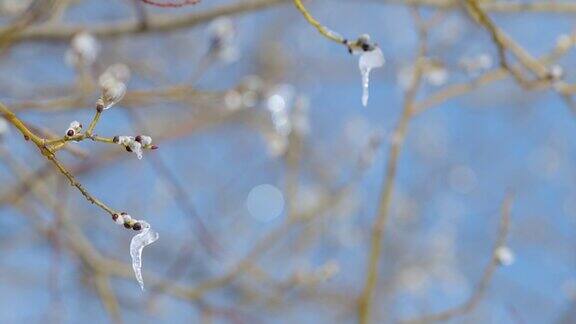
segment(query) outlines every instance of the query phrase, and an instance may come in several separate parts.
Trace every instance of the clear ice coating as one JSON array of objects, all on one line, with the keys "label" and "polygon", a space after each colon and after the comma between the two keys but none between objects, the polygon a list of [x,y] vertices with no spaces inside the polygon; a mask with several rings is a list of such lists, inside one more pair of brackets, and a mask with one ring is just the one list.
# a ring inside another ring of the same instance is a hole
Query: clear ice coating
[{"label": "clear ice coating", "polygon": [[344,37],[340,34],[336,32],[325,27],[323,27],[323,30],[325,34],[329,36],[329,37],[337,40],[341,42],[344,40]]},{"label": "clear ice coating", "polygon": [[366,106],[368,101],[369,95],[369,77],[370,71],[374,68],[382,67],[385,63],[385,59],[382,52],[380,48],[376,46],[373,50],[364,52],[360,55],[359,62],[359,67],[362,77],[362,87],[363,91],[362,96],[362,102],[363,106]]},{"label": "clear ice coating", "polygon": [[132,239],[130,245],[130,253],[132,260],[132,264],[135,276],[142,290],[144,290],[144,286],[143,279],[141,271],[142,267],[142,252],[144,247],[154,242],[159,238],[159,234],[151,228],[147,222],[143,221],[137,221],[141,224],[142,228],[141,232],[135,235]]}]

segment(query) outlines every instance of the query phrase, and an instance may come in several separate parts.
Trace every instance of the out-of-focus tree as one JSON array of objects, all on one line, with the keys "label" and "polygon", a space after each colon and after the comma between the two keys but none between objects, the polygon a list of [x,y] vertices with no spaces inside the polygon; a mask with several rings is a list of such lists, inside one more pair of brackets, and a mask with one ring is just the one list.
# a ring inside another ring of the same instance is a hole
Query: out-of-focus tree
[{"label": "out-of-focus tree", "polygon": [[409,0],[333,1],[275,0],[202,1],[194,0],[0,0],[0,8],[0,242],[0,322],[213,322],[347,322],[370,323],[492,322],[570,322],[576,296],[573,247],[576,190],[573,146],[576,85],[570,67],[574,62],[576,4],[569,1]]}]

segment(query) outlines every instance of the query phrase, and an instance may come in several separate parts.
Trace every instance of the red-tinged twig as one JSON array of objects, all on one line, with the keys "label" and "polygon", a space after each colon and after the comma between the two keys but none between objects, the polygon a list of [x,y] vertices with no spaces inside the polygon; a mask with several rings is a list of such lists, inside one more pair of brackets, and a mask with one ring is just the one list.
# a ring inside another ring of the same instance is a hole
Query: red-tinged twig
[{"label": "red-tinged twig", "polygon": [[139,0],[146,4],[158,7],[167,8],[176,8],[185,6],[190,5],[194,5],[200,2],[200,0],[185,0],[176,2],[170,1],[166,2],[162,2],[151,0]]}]

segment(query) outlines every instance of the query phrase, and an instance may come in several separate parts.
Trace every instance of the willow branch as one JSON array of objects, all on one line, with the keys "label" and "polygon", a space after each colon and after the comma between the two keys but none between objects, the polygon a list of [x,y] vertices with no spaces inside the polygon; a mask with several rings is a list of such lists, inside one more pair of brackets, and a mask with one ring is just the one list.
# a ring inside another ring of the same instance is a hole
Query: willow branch
[{"label": "willow branch", "polygon": [[95,197],[88,192],[56,157],[54,152],[46,145],[47,141],[34,134],[8,107],[1,103],[0,104],[0,112],[4,118],[18,129],[26,139],[30,139],[37,147],[45,158],[49,160],[69,181],[72,186],[76,187],[87,200],[99,207],[111,215],[115,214],[117,212]]},{"label": "willow branch", "polygon": [[188,14],[178,15],[148,15],[146,29],[142,30],[141,23],[138,19],[133,18],[117,22],[105,22],[95,25],[80,25],[64,24],[54,25],[52,24],[32,26],[14,37],[13,41],[18,42],[36,40],[67,41],[75,34],[81,31],[85,31],[90,33],[99,38],[116,37],[140,33],[153,32],[167,32],[180,29],[189,28],[200,24],[208,22],[220,16],[229,16],[261,10],[287,2],[289,0],[250,0],[231,4],[227,4],[201,12],[196,11]]},{"label": "willow branch", "polygon": [[373,296],[378,282],[379,264],[380,260],[385,227],[390,214],[390,210],[401,150],[407,133],[409,123],[415,108],[416,95],[421,82],[423,71],[422,65],[425,60],[427,49],[427,41],[426,28],[417,19],[420,39],[420,44],[413,75],[412,84],[405,94],[402,114],[394,130],[388,155],[389,159],[386,165],[385,175],[383,180],[382,189],[379,199],[378,211],[372,229],[370,241],[370,248],[364,286],[358,298],[357,309],[358,321],[362,324],[369,323]]},{"label": "willow branch", "polygon": [[[481,1],[479,4],[482,9],[489,12],[497,12],[513,14],[518,13],[534,12],[541,13],[556,13],[561,14],[576,13],[576,3],[569,1],[552,1],[530,2],[508,1]],[[374,0],[375,2],[379,2],[402,5],[428,7],[446,10],[459,10],[461,1],[457,0]]]},{"label": "willow branch", "polygon": [[304,5],[303,6],[302,0],[293,0],[293,2],[296,7],[300,12],[309,24],[310,24],[317,29],[319,33],[328,39],[335,42],[342,44],[345,42],[345,38],[323,25],[312,16]]}]

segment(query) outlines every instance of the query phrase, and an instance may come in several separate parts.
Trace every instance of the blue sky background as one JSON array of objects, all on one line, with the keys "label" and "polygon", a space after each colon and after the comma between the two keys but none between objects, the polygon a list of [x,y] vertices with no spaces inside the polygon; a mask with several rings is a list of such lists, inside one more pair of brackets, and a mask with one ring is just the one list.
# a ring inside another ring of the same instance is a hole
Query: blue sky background
[{"label": "blue sky background", "polygon": [[[525,92],[507,78],[446,102],[414,118],[401,156],[392,211],[386,234],[374,313],[387,321],[450,308],[466,300],[475,287],[490,256],[497,231],[500,204],[508,191],[515,194],[509,243],[516,260],[511,266],[498,268],[485,297],[475,310],[453,322],[548,323],[559,321],[572,304],[576,294],[574,254],[576,205],[573,138],[576,134],[576,119],[556,93],[549,91]],[[316,1],[309,7],[320,21],[350,38],[366,32],[379,44],[387,59],[386,67],[372,71],[369,107],[360,106],[361,87],[356,58],[349,56],[343,48],[322,38],[289,4],[233,18],[237,28],[241,59],[234,63],[212,65],[197,83],[199,90],[226,91],[247,75],[264,73],[263,65],[273,58],[284,63],[282,72],[271,82],[292,84],[297,93],[309,97],[311,132],[305,139],[300,188],[309,190],[296,203],[347,182],[357,167],[357,160],[372,133],[390,135],[402,109],[403,92],[396,79],[401,67],[413,62],[417,46],[412,18],[407,7],[375,1]],[[160,234],[160,240],[144,250],[144,270],[163,274],[182,246],[190,247],[192,254],[180,283],[191,286],[225,272],[268,232],[285,221],[285,213],[265,223],[251,216],[244,203],[252,187],[268,183],[283,189],[286,176],[285,160],[268,156],[264,136],[248,123],[233,120],[198,130],[177,139],[162,142],[160,151],[146,152],[141,162],[131,154],[77,176],[101,200],[149,221]],[[64,248],[57,262],[49,240],[35,232],[27,215],[14,206],[0,206],[0,323],[42,322],[55,317],[66,323],[111,321],[76,258]],[[336,291],[353,302],[364,281],[370,230],[376,211],[390,141],[384,141],[372,165],[363,171],[346,198],[323,218],[293,229],[257,262],[272,279],[282,281],[298,270],[316,268],[331,260],[339,264],[339,273],[313,290]],[[138,35],[103,41],[99,65],[123,62],[135,68],[128,89],[144,89],[186,82],[197,68],[208,41],[206,25],[158,35]],[[42,96],[42,89],[70,89],[76,73],[62,61],[68,43],[27,42],[15,46],[0,59],[0,99],[8,104]],[[238,308],[255,322],[306,323],[354,322],[355,312],[326,302],[301,297],[302,287],[281,290],[279,307],[266,304],[272,289],[257,280],[244,278],[247,286],[262,294],[264,300],[249,300],[233,285],[212,292],[205,299],[214,305]],[[496,63],[495,48],[486,34],[459,11],[447,11],[442,22],[430,31],[430,56],[444,62],[449,72],[447,84],[471,80],[456,67],[460,57],[488,52]],[[140,293],[135,280],[113,279],[111,283],[121,303],[124,322],[194,322],[200,319],[199,305],[161,294]],[[557,36],[574,30],[574,15],[515,13],[494,15],[496,23],[535,56],[543,55],[555,46]],[[91,242],[105,256],[128,263],[131,233],[114,226],[105,214],[71,190],[65,208]],[[197,212],[224,252],[216,259],[202,245],[189,215],[181,212],[171,193],[146,159],[156,153],[179,179]],[[128,2],[84,1],[67,12],[64,21],[84,24],[125,19],[133,14]],[[178,122],[212,106],[159,103],[137,111],[154,128],[153,135],[160,137]],[[18,113],[25,121],[61,132],[75,119],[88,123],[93,111],[89,106],[62,112],[30,111]],[[45,164],[36,150],[13,131],[4,144],[13,157],[34,171]],[[106,113],[98,126],[98,134],[132,133],[130,117],[121,103]],[[95,143],[80,143],[91,155],[84,161],[66,155],[63,160],[72,167],[98,161],[103,152],[118,149]],[[475,174],[472,189],[463,191],[450,183],[450,172],[461,166]],[[8,192],[18,182],[3,162],[0,166],[0,193]],[[202,11],[228,1],[204,1],[201,5],[179,10],[148,9],[153,13]],[[28,196],[23,199],[37,209],[39,217],[49,225],[55,213]],[[561,61],[568,82],[573,80],[575,56],[572,49]],[[418,99],[435,92],[440,88],[425,84]],[[58,303],[49,286],[56,270]],[[48,181],[52,192],[57,192],[57,171]],[[139,71],[148,69],[159,77],[151,80]],[[458,35],[453,42],[444,41],[451,34]],[[423,9],[424,16],[431,16],[431,9]]]}]

